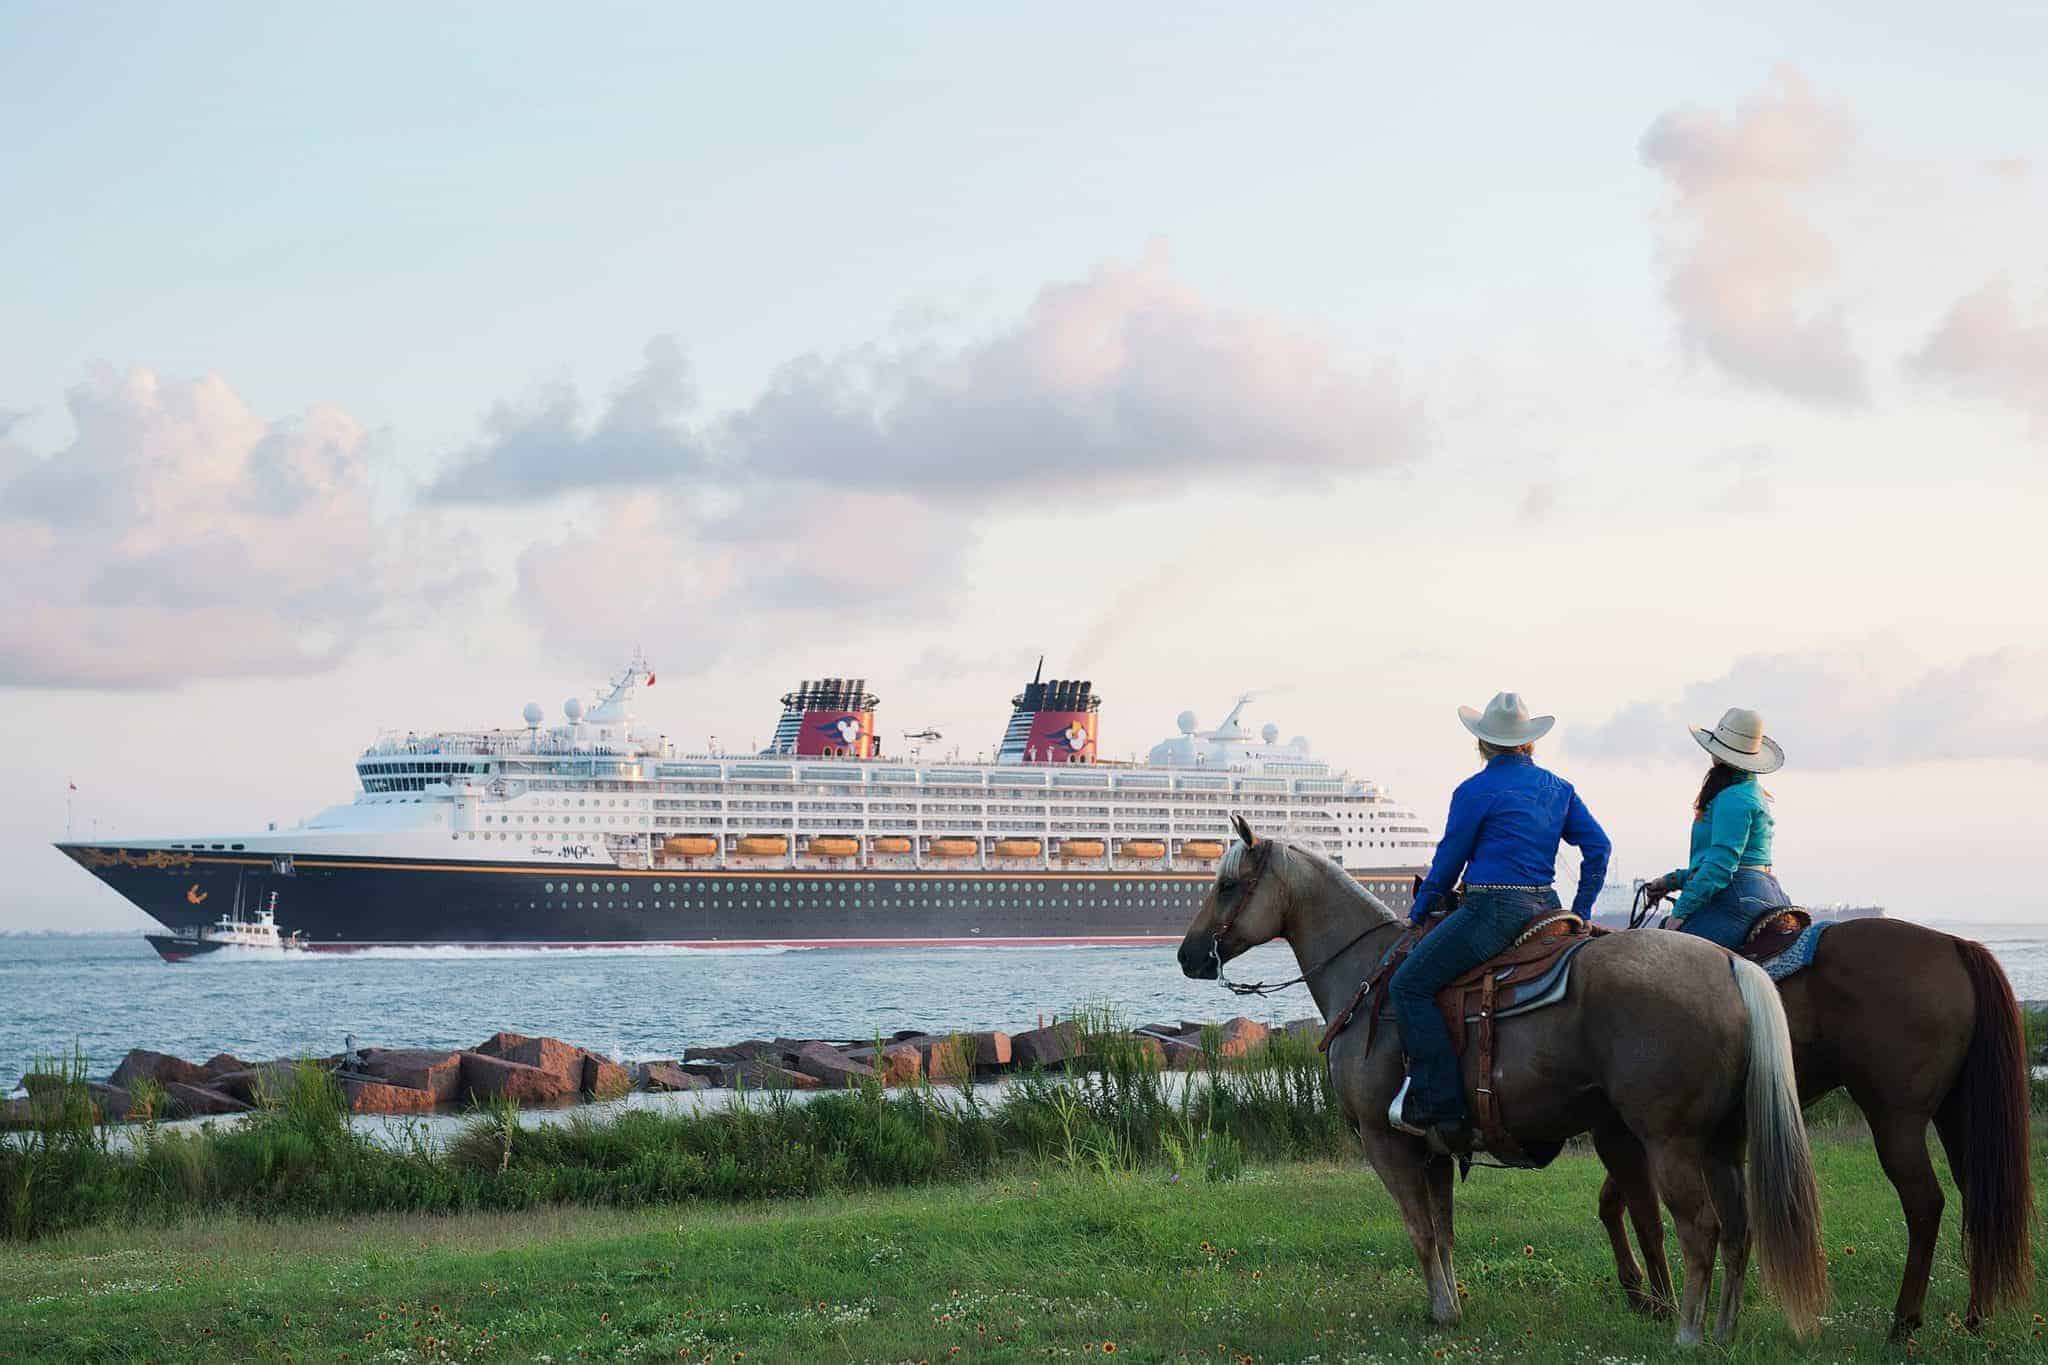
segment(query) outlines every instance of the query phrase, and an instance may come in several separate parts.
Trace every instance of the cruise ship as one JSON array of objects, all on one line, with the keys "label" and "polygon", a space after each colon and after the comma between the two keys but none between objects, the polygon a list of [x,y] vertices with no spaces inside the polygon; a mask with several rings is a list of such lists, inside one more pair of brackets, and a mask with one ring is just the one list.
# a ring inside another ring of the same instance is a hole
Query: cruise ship
[{"label": "cruise ship", "polygon": [[806,681],[785,697],[770,746],[752,756],[680,753],[635,722],[635,699],[656,677],[638,657],[589,703],[571,696],[554,725],[531,703],[519,728],[380,736],[355,761],[359,794],[290,828],[230,835],[58,844],[63,852],[173,932],[210,920],[223,905],[276,894],[279,925],[317,951],[399,946],[801,946],[1139,944],[1178,941],[1211,881],[1238,812],[1262,832],[1321,849],[1392,906],[1403,908],[1435,845],[1431,828],[1379,786],[1312,757],[1307,739],[1244,729],[1245,697],[1211,730],[1188,711],[1141,764],[1100,759],[1099,698],[1089,681],[1034,679],[1016,696],[992,762],[927,762],[884,755],[876,723],[879,700],[858,677]]}]

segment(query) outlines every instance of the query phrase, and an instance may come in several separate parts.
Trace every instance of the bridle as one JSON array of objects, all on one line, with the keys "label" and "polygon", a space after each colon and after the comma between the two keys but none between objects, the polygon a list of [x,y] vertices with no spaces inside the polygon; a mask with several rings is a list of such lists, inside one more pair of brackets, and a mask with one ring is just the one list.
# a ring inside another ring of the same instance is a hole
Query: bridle
[{"label": "bridle", "polygon": [[[1313,966],[1294,978],[1276,983],[1255,982],[1247,983],[1232,982],[1223,977],[1223,962],[1220,955],[1220,941],[1234,926],[1236,918],[1254,899],[1273,858],[1274,845],[1270,839],[1262,842],[1264,851],[1237,902],[1237,910],[1213,929],[1211,939],[1211,957],[1216,969],[1216,980],[1226,989],[1239,996],[1267,996],[1295,985],[1308,983],[1311,979],[1383,925],[1372,924]],[[1287,883],[1283,880],[1279,882],[1283,919],[1289,904]]]}]

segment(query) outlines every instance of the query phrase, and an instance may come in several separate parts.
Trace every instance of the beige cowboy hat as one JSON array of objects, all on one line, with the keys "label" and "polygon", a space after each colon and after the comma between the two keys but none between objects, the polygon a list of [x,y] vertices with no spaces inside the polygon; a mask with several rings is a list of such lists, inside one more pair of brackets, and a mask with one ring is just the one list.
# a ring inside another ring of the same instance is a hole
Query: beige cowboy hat
[{"label": "beige cowboy hat", "polygon": [[1743,771],[1761,774],[1773,772],[1783,766],[1785,756],[1779,744],[1765,733],[1763,719],[1757,711],[1731,707],[1714,727],[1687,726],[1698,743],[1718,760]]},{"label": "beige cowboy hat", "polygon": [[1531,716],[1519,692],[1500,692],[1493,697],[1483,712],[1464,706],[1458,708],[1459,717],[1464,726],[1478,738],[1496,746],[1513,748],[1535,741],[1548,733],[1555,724],[1555,716]]}]

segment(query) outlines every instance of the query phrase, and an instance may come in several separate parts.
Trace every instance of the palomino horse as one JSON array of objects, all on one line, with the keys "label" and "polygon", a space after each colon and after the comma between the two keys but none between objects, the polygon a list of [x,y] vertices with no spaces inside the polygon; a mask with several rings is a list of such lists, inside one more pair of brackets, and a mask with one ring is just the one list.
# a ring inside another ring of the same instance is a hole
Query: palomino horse
[{"label": "palomino horse", "polygon": [[[1818,1194],[1793,1081],[1789,1037],[1777,994],[1761,970],[1688,936],[1633,934],[1602,937],[1578,953],[1566,999],[1499,1030],[1494,1082],[1507,1130],[1525,1146],[1592,1133],[1599,1149],[1639,1143],[1655,1188],[1676,1219],[1687,1272],[1676,1340],[1683,1345],[1700,1341],[1718,1241],[1725,1268],[1715,1334],[1725,1340],[1736,1330],[1753,1221],[1764,1275],[1797,1332],[1810,1332],[1827,1297],[1827,1272],[1819,1236]],[[1242,819],[1178,954],[1189,977],[1216,979],[1224,963],[1262,942],[1285,938],[1325,1019],[1335,1017],[1400,936],[1406,924],[1334,863],[1312,851],[1255,836]],[[1424,1142],[1391,1129],[1386,1112],[1404,1074],[1397,1029],[1381,1028],[1368,1052],[1363,1020],[1330,1043],[1332,1081],[1372,1165],[1395,1199],[1415,1249],[1437,1323],[1451,1325],[1462,1317],[1453,1266],[1453,1166],[1431,1158]],[[1747,1197],[1741,1168],[1745,1133],[1749,1157]]]},{"label": "palomino horse", "polygon": [[[2028,1085],[2022,1020],[2009,980],[1983,945],[1902,921],[1858,919],[1833,926],[1821,937],[1814,963],[1780,984],[1791,1032],[1799,1092],[1805,1105],[1842,1086],[1866,1117],[1883,1168],[1897,1190],[1907,1226],[1908,1250],[1891,1333],[1897,1341],[1920,1325],[1945,1200],[1926,1148],[1927,1127],[1935,1126],[1963,1201],[1963,1241],[1970,1282],[1968,1321],[1974,1325],[2003,1305],[2023,1306],[2033,1291],[2030,1244],[2033,1209]],[[1640,1152],[1614,1158],[1599,1203],[1627,1298],[1640,1311],[1659,1312],[1672,1301],[1655,1189],[1644,1179]],[[1625,1204],[1650,1271],[1647,1290],[1621,1224]]]}]

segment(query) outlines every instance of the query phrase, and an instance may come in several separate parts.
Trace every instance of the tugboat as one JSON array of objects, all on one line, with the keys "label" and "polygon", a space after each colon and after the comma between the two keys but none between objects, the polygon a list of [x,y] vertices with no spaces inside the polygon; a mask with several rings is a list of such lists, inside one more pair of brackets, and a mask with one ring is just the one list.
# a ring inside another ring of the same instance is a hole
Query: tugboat
[{"label": "tugboat", "polygon": [[238,880],[235,908],[210,926],[191,926],[171,934],[146,934],[145,938],[166,962],[176,962],[231,947],[284,951],[304,951],[307,946],[301,933],[282,934],[276,923],[277,892],[270,892],[268,905],[251,920],[243,918],[242,889]]}]

